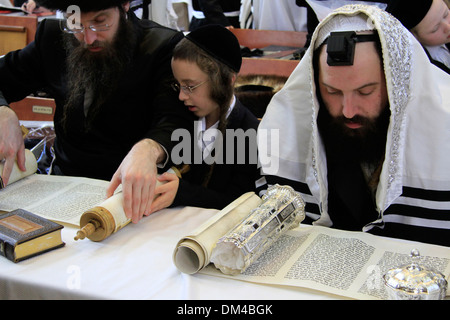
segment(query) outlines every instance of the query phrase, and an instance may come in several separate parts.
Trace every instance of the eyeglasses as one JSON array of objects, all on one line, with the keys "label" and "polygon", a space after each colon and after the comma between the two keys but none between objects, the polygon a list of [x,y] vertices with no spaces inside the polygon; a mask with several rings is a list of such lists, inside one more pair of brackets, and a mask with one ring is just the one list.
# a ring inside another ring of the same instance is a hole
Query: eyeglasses
[{"label": "eyeglasses", "polygon": [[[73,27],[69,27],[69,24],[68,24],[66,19],[61,19],[60,22],[61,30],[67,33],[72,34],[77,34],[82,33],[85,31],[86,27],[85,27],[80,24],[79,23],[80,28]],[[113,24],[114,23],[103,23],[101,24],[97,24],[89,25],[87,28],[94,32],[100,32],[109,30]]]},{"label": "eyeglasses", "polygon": [[177,92],[180,92],[180,90],[184,91],[182,92],[188,95],[192,94],[194,90],[202,85],[207,82],[209,81],[207,80],[205,81],[200,83],[200,84],[193,86],[182,86],[177,83],[175,83],[171,84],[172,89]]}]

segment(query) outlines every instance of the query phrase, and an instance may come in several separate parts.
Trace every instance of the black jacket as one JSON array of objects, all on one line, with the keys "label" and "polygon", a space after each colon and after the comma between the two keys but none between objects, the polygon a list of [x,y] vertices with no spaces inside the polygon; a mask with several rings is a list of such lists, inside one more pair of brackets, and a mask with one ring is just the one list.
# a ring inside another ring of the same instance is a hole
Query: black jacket
[{"label": "black jacket", "polygon": [[[255,137],[255,140],[252,138],[248,140],[245,150],[247,157],[245,164],[237,164],[236,158],[242,155],[242,150],[238,151],[238,145],[234,144],[234,157],[233,164],[226,163],[222,164],[216,164],[209,183],[207,187],[203,187],[202,184],[209,170],[210,166],[204,162],[201,164],[191,164],[189,172],[180,179],[180,183],[178,191],[172,207],[179,205],[221,209],[243,194],[250,191],[255,191],[255,184],[257,172],[257,165],[252,163],[256,155],[250,155],[249,145],[256,146],[256,136],[248,134],[249,137]],[[227,129],[242,129],[249,132],[253,131],[255,134],[260,121],[244,106],[237,99],[235,107],[228,118]],[[192,139],[192,148],[198,148],[196,139]],[[223,153],[224,163],[227,153],[225,147]],[[224,137],[224,145],[227,145],[226,134]]]},{"label": "black jacket", "polygon": [[192,31],[202,26],[210,24],[217,24],[221,25],[225,27],[232,25],[236,28],[240,28],[239,16],[228,17],[223,13],[231,12],[240,11],[241,0],[193,0],[192,3],[193,9],[197,11],[202,11],[205,16],[205,19],[198,19],[194,17],[191,19],[190,30]]},{"label": "black jacket", "polygon": [[193,119],[170,86],[173,77],[170,64],[172,49],[182,37],[181,33],[161,26],[151,21],[139,20],[131,13],[130,17],[133,21],[139,40],[136,48],[129,48],[135,51],[134,60],[119,85],[120,90],[115,91],[94,122],[92,131],[84,130],[84,116],[82,102],[73,115],[67,133],[61,127],[62,110],[66,97],[66,69],[65,64],[66,54],[62,41],[62,32],[57,20],[45,20],[41,22],[34,41],[23,49],[8,54],[0,60],[0,105],[3,97],[8,103],[21,100],[29,94],[43,88],[55,99],[56,105],[54,120],[56,136],[55,147],[55,163],[64,175],[81,176],[109,180],[133,145],[144,138],[150,138],[158,142],[170,152],[172,148],[171,134],[176,128],[189,126]]}]

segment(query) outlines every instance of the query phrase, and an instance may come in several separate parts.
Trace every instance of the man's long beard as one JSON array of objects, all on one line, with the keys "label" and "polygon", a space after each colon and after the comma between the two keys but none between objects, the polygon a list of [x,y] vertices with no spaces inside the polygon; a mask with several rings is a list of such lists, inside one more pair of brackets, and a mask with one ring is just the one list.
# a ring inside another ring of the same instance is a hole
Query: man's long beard
[{"label": "man's long beard", "polygon": [[370,119],[358,116],[352,119],[353,122],[361,123],[363,125],[361,129],[350,129],[344,123],[349,120],[342,116],[334,118],[329,113],[326,107],[322,105],[319,112],[318,119],[318,123],[319,131],[323,139],[327,153],[327,157],[330,157],[338,161],[352,161],[370,163],[375,163],[381,161],[384,155],[386,145],[387,131],[390,119],[390,110],[387,105],[380,115],[375,119]]},{"label": "man's long beard", "polygon": [[[87,104],[84,108],[85,118],[84,129],[86,132],[91,129],[94,121],[104,106],[104,104],[110,97],[112,93],[119,89],[118,85],[126,70],[130,63],[134,48],[135,38],[132,25],[126,20],[124,16],[121,16],[117,32],[112,42],[102,42],[96,41],[90,46],[80,42],[72,34],[64,34],[64,40],[65,48],[68,53],[67,60],[67,78],[68,92],[63,114],[62,119],[63,128],[67,131],[67,129],[70,125],[71,114],[85,104]],[[88,47],[95,47],[100,45],[104,49],[99,52],[90,52]]]}]

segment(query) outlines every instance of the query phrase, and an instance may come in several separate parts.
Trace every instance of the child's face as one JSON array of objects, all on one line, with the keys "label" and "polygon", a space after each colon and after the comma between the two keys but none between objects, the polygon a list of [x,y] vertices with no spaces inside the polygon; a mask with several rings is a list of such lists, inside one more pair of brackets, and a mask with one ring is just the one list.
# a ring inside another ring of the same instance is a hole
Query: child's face
[{"label": "child's face", "polygon": [[[172,59],[172,70],[175,78],[181,88],[179,92],[179,99],[198,117],[205,117],[207,128],[214,124],[219,120],[220,114],[220,110],[218,104],[210,98],[210,83],[208,75],[199,68],[196,63],[191,62],[179,59]],[[193,90],[191,91],[186,87],[189,87]]]},{"label": "child's face", "polygon": [[420,43],[427,46],[435,46],[445,44],[450,42],[450,18],[449,9],[446,3],[442,0],[433,0],[432,6],[430,8],[427,14],[421,22],[414,28],[411,30]]}]

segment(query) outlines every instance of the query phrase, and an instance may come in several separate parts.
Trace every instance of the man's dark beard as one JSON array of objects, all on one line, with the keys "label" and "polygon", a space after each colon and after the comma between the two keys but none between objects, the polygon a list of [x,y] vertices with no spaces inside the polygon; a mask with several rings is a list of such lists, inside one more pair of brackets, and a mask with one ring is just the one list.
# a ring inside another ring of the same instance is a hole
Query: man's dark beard
[{"label": "man's dark beard", "polygon": [[362,124],[361,129],[350,129],[344,124],[348,119],[342,116],[334,118],[330,114],[325,106],[321,103],[318,119],[318,128],[325,145],[327,156],[337,161],[352,161],[370,163],[376,163],[383,159],[386,143],[387,131],[390,119],[390,110],[387,105],[379,116],[375,119],[370,119],[358,116],[350,120]]},{"label": "man's dark beard", "polygon": [[[86,93],[93,98],[85,117],[85,131],[89,131],[92,126],[93,122],[104,106],[104,104],[110,97],[113,92],[117,90],[118,84],[128,66],[129,66],[135,45],[135,39],[133,25],[125,18],[125,14],[121,14],[118,31],[112,42],[101,42],[96,41],[90,46],[79,42],[72,34],[64,34],[64,40],[65,48],[68,53],[67,60],[67,69],[68,91],[67,99],[64,108],[62,123],[64,130],[67,130],[70,122],[71,114],[84,105],[84,98]],[[99,52],[89,52],[88,47],[104,46],[103,50]]]}]

